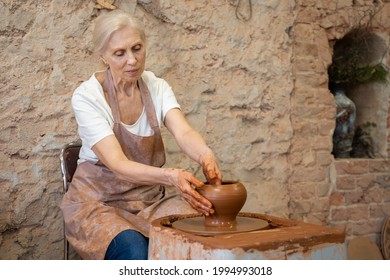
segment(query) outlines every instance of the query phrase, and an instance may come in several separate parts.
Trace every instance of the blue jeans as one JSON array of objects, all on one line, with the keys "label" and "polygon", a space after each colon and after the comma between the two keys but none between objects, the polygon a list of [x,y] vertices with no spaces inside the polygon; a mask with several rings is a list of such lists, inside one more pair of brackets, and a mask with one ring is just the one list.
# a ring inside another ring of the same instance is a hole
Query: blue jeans
[{"label": "blue jeans", "polygon": [[118,234],[111,242],[106,252],[105,256],[105,260],[144,260],[148,259],[148,249],[149,239],[145,237],[137,231],[133,230],[125,230]]}]

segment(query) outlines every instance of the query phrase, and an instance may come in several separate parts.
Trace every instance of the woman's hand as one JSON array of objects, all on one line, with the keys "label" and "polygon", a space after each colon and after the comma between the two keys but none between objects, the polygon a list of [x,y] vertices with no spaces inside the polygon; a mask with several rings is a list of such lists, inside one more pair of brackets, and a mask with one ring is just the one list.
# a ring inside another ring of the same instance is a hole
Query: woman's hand
[{"label": "woman's hand", "polygon": [[202,157],[201,160],[202,169],[205,176],[209,184],[216,185],[221,185],[222,181],[222,178],[221,173],[219,169],[217,161],[212,153],[208,153]]},{"label": "woman's hand", "polygon": [[[210,202],[194,189],[202,187],[205,184],[194,176],[194,175],[187,171],[182,169],[167,169],[168,174],[170,183],[174,186],[179,190],[181,195],[194,209],[203,214],[207,216],[214,213],[211,202]],[[194,184],[195,188],[191,186]]]}]

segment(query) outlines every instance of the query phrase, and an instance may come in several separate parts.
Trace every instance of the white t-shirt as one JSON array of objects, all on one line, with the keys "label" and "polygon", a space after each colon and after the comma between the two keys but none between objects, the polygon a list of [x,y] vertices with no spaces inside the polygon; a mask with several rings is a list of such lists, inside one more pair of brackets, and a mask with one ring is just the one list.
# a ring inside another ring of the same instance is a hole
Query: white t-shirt
[{"label": "white t-shirt", "polygon": [[[114,121],[111,109],[108,104],[105,98],[102,86],[96,78],[94,73],[89,79],[81,84],[74,92],[72,98],[72,106],[78,126],[78,131],[82,144],[79,157],[79,162],[90,161],[96,163],[99,159],[91,149],[97,142],[110,135],[114,135],[113,130]],[[142,75],[143,80],[147,86],[151,95],[160,127],[168,111],[174,108],[180,108],[175,96],[169,84],[164,80],[155,76],[151,71],[144,71]],[[141,136],[148,136],[152,135],[152,130],[148,122],[145,107],[140,117],[134,124],[124,126],[132,133]]]}]

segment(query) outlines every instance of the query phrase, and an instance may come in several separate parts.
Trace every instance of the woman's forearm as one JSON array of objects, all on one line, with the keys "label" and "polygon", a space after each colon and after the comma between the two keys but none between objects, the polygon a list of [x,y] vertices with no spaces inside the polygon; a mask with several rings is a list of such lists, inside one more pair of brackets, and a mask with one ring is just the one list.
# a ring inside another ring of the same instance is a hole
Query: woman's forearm
[{"label": "woman's forearm", "polygon": [[121,178],[131,183],[140,185],[144,185],[163,184],[167,185],[171,183],[172,179],[171,180],[173,170],[169,168],[162,168],[146,165],[125,159],[116,163],[111,165],[109,168]]},{"label": "woman's forearm", "polygon": [[209,156],[213,156],[213,153],[206,143],[201,135],[189,125],[182,112],[178,109],[171,109],[167,114],[165,120],[165,125],[175,138],[176,142],[182,151],[195,161],[201,165],[203,161],[203,158]]},{"label": "woman's forearm", "polygon": [[212,150],[208,147],[201,135],[197,132],[195,130],[191,129],[186,132],[176,139],[178,145],[184,153],[188,155],[189,157],[195,161],[200,164],[202,163],[202,158],[210,154],[213,154]]}]

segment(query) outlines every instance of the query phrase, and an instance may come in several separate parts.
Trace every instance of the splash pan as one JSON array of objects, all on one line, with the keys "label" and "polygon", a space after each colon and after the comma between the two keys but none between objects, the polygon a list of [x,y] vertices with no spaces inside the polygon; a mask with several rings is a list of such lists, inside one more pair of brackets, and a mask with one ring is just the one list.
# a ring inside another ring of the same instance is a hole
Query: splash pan
[{"label": "splash pan", "polygon": [[250,217],[236,216],[236,225],[230,227],[226,227],[204,226],[204,217],[196,217],[181,219],[176,221],[172,223],[172,227],[179,230],[195,234],[195,235],[208,236],[246,232],[264,229],[269,225],[267,221],[261,219]]}]

